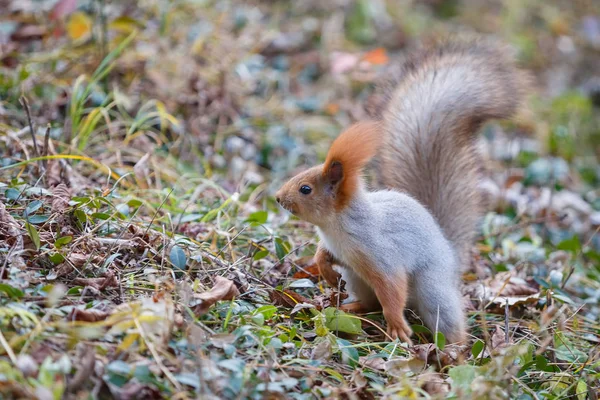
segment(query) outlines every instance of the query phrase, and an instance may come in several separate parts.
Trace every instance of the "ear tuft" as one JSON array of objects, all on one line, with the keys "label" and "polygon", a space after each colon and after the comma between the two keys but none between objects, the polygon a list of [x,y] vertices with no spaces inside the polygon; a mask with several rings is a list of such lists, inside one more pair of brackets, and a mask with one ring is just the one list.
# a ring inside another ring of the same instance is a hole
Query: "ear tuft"
[{"label": "ear tuft", "polygon": [[333,186],[334,186],[340,183],[343,178],[343,167],[341,163],[337,161],[333,161],[327,171],[327,179],[329,183]]},{"label": "ear tuft", "polygon": [[367,121],[354,124],[341,134],[333,143],[328,153],[323,170],[323,176],[334,188],[336,195],[336,208],[341,209],[345,207],[354,193],[358,188],[361,170],[365,165],[375,154],[380,143],[383,140],[381,127],[377,121]]}]

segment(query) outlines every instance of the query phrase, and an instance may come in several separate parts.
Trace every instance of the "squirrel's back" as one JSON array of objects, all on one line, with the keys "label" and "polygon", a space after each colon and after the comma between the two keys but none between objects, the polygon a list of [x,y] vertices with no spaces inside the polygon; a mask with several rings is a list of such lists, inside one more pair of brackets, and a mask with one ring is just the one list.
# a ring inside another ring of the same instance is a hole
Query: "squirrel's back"
[{"label": "squirrel's back", "polygon": [[477,221],[480,215],[480,197],[477,190],[478,168],[475,138],[480,127],[489,119],[511,118],[522,105],[529,83],[527,75],[517,67],[506,49],[494,43],[482,40],[471,40],[445,44],[411,58],[405,63],[396,80],[384,89],[384,100],[377,114],[384,131],[383,144],[374,160],[377,184],[384,188],[390,188],[408,193],[426,206],[436,219],[448,240],[453,243],[464,267],[473,240]]}]

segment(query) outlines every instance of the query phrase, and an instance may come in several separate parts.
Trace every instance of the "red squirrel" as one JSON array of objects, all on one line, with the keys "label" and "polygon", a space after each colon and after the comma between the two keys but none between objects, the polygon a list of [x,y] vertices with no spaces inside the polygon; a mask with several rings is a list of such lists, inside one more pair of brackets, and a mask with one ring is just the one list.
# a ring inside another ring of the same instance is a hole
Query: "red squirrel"
[{"label": "red squirrel", "polygon": [[[442,44],[409,58],[400,70],[397,78],[383,89],[382,101],[372,120],[359,122],[351,126],[334,141],[323,164],[312,168],[290,179],[276,194],[277,203],[294,215],[315,225],[321,239],[315,257],[320,272],[329,284],[336,287],[340,278],[346,282],[346,288],[354,302],[341,305],[344,310],[367,311],[382,308],[390,336],[410,343],[411,329],[404,316],[405,307],[413,308],[432,332],[442,332],[450,344],[466,340],[465,319],[460,284],[461,271],[469,264],[469,250],[473,244],[477,221],[482,211],[478,187],[478,159],[475,140],[481,125],[491,119],[506,119],[514,116],[523,104],[529,81],[527,74],[518,68],[506,49],[498,44],[479,39]],[[361,174],[369,164],[375,178],[373,190],[368,190]]]}]

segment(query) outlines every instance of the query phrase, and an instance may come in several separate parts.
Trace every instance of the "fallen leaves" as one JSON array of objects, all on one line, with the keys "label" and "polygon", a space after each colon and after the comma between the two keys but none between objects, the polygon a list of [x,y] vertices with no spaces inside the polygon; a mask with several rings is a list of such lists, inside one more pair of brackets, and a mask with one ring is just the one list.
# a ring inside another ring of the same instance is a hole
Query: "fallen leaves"
[{"label": "fallen leaves", "polygon": [[212,305],[221,300],[231,300],[240,295],[238,288],[235,286],[234,282],[226,278],[219,276],[215,276],[215,284],[211,290],[198,294],[196,293],[192,296],[196,299],[202,301],[194,309],[195,315],[202,315],[206,313]]},{"label": "fallen leaves", "polygon": [[72,280],[73,284],[82,286],[86,286],[91,287],[99,291],[103,290],[110,287],[118,287],[118,281],[114,273],[110,272],[104,277],[98,278],[76,278]]},{"label": "fallen leaves", "polygon": [[69,201],[71,197],[70,189],[63,183],[59,183],[53,190],[53,198],[51,208],[52,213],[57,213],[62,214],[66,212],[69,208]]},{"label": "fallen leaves", "polygon": [[25,263],[21,255],[24,247],[24,243],[19,224],[8,212],[4,204],[0,201],[0,240],[11,246],[11,249],[6,256],[2,257],[0,259],[1,260],[5,259],[13,266],[20,269],[25,269]]},{"label": "fallen leaves", "polygon": [[84,310],[73,308],[71,312],[67,315],[66,320],[70,321],[96,322],[105,320],[109,315],[109,313],[101,310],[95,309],[90,309]]},{"label": "fallen leaves", "polygon": [[297,304],[303,303],[312,304],[310,300],[303,296],[297,293],[287,289],[282,291],[276,290],[271,290],[269,293],[270,298],[274,305],[278,306],[282,306],[287,308],[294,309]]},{"label": "fallen leaves", "polygon": [[539,298],[539,289],[537,284],[533,282],[529,282],[516,276],[514,272],[510,271],[498,273],[482,282],[478,282],[468,285],[465,291],[472,300],[482,302],[488,306],[490,311],[504,313],[504,308],[508,302],[509,307],[536,303]]}]

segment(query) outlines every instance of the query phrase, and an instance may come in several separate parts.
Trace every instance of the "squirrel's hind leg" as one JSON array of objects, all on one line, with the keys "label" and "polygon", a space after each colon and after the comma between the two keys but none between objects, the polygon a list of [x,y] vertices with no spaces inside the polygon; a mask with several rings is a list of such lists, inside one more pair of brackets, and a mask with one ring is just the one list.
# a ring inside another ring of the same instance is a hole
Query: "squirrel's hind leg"
[{"label": "squirrel's hind leg", "polygon": [[[412,283],[412,292],[411,297],[419,300],[413,302],[417,312],[425,324],[432,332],[439,331],[443,333],[446,339],[447,343],[455,343],[462,342],[466,339],[465,320],[463,308],[463,301],[460,289],[458,283],[453,283],[456,279],[452,276],[446,277],[432,269],[430,273],[422,273],[415,276]],[[440,281],[447,281],[448,285],[439,285]]]}]

